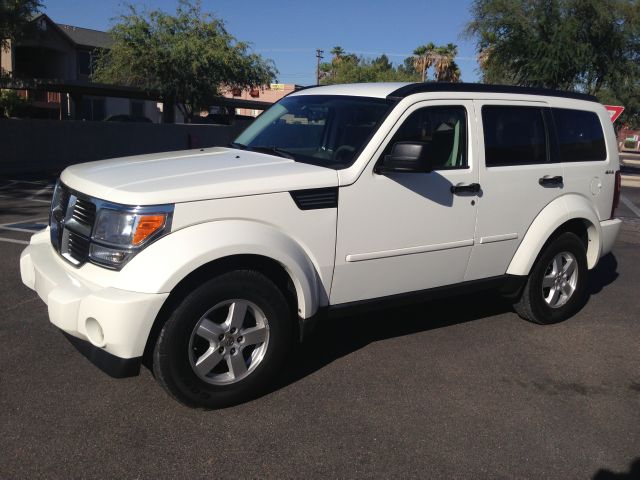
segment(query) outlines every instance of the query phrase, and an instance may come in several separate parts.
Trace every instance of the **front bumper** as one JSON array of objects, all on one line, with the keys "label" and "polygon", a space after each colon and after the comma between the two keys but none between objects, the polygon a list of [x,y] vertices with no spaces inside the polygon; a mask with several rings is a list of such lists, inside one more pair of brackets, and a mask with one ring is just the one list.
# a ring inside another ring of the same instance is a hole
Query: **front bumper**
[{"label": "front bumper", "polygon": [[601,242],[602,248],[600,256],[603,256],[611,252],[614,244],[617,238],[622,223],[621,219],[616,218],[609,220],[600,222],[601,232]]},{"label": "front bumper", "polygon": [[48,230],[33,236],[30,244],[22,253],[20,259],[21,278],[24,284],[35,291],[47,305],[50,321],[67,334],[77,348],[101,369],[113,376],[129,376],[138,372],[148,336],[159,311],[169,293],[155,294],[133,292],[91,282],[77,274],[78,270],[59,257],[49,242]]}]

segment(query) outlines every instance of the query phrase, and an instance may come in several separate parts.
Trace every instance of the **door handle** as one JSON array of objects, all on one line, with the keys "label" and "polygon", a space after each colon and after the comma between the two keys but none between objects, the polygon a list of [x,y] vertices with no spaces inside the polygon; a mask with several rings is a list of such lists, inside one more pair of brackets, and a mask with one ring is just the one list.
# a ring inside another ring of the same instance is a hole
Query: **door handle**
[{"label": "door handle", "polygon": [[467,193],[479,193],[481,188],[480,184],[476,183],[464,184],[466,183],[458,183],[460,184],[450,186],[450,192],[454,194]]},{"label": "door handle", "polygon": [[543,186],[544,186],[551,185],[549,186],[558,185],[562,185],[563,183],[563,177],[561,176],[553,176],[545,175],[539,179],[539,184]]}]

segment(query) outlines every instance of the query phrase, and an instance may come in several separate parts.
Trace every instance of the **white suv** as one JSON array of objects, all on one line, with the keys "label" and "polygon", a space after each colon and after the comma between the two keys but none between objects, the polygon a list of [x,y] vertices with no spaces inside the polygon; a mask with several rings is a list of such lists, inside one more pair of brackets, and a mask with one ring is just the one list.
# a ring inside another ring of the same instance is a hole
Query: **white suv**
[{"label": "white suv", "polygon": [[580,309],[586,293],[587,273],[613,247],[621,222],[613,217],[619,191],[619,166],[615,135],[607,111],[592,97],[574,93],[488,85],[423,83],[339,85],[305,89],[287,96],[263,114],[229,146],[94,162],[68,167],[62,174],[53,198],[49,228],[34,235],[21,257],[21,279],[47,303],[50,318],[88,358],[113,376],[136,375],[144,358],[152,367],[157,379],[170,394],[187,405],[211,408],[234,404],[255,396],[281,367],[289,344],[304,336],[316,319],[355,307],[489,288],[511,297],[519,316],[543,324],[561,321]]}]

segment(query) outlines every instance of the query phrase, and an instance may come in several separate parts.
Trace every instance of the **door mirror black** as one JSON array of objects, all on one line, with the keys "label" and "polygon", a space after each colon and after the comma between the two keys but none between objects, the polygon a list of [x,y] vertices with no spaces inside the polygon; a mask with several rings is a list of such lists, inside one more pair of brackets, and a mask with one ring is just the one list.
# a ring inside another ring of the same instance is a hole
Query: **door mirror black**
[{"label": "door mirror black", "polygon": [[428,173],[434,169],[429,157],[429,144],[421,142],[396,142],[393,146],[390,154],[385,156],[382,162],[378,164],[375,172],[381,174],[388,173]]}]

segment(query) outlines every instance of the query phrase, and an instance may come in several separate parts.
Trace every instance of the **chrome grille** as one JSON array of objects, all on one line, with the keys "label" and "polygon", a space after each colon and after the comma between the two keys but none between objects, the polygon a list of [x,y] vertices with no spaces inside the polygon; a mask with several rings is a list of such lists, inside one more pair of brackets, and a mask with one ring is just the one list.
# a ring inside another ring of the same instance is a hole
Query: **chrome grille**
[{"label": "chrome grille", "polygon": [[91,201],[70,190],[60,182],[55,189],[50,218],[51,240],[53,247],[61,256],[74,265],[79,266],[87,261],[89,253],[90,241],[96,214],[96,205]]},{"label": "chrome grille", "polygon": [[96,208],[95,204],[89,201],[77,197],[75,204],[72,216],[76,221],[92,228],[95,220]]}]

